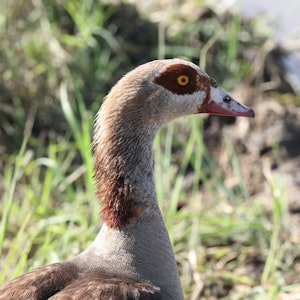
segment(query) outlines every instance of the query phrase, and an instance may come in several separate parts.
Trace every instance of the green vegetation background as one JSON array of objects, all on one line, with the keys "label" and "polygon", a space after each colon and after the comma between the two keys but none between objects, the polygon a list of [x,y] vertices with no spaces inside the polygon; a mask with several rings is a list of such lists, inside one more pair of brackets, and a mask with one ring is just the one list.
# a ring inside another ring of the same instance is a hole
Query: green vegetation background
[{"label": "green vegetation background", "polygon": [[[225,89],[231,90],[239,80],[249,74],[252,64],[242,55],[246,49],[260,47],[262,39],[256,35],[250,24],[242,24],[238,15],[219,15],[199,1],[189,1],[191,16],[182,14],[178,17],[179,2],[173,3],[168,12],[157,10],[157,21],[153,21],[150,11],[139,12],[136,7],[125,2],[109,5],[100,1],[88,0],[44,1],[40,0],[24,1],[2,1],[0,12],[0,71],[1,75],[0,116],[0,180],[1,201],[0,212],[0,284],[33,268],[73,257],[89,245],[100,228],[98,202],[94,195],[92,152],[90,148],[94,117],[110,87],[125,73],[137,65],[153,59],[183,56],[195,62],[216,78]],[[286,274],[296,277],[291,268],[297,254],[288,238],[288,217],[284,186],[274,178],[265,178],[272,191],[274,208],[271,213],[257,203],[253,204],[247,188],[241,176],[238,157],[229,139],[227,143],[233,170],[238,182],[237,189],[233,190],[225,186],[223,175],[218,170],[209,150],[203,143],[204,118],[197,116],[175,122],[159,133],[154,145],[157,192],[175,250],[186,299],[198,299],[200,294],[206,299],[276,299],[280,293],[288,291],[297,283],[284,280]],[[200,188],[206,189],[212,196],[213,201],[207,204],[201,197]],[[182,188],[187,175],[193,173],[193,183],[189,189]]]}]

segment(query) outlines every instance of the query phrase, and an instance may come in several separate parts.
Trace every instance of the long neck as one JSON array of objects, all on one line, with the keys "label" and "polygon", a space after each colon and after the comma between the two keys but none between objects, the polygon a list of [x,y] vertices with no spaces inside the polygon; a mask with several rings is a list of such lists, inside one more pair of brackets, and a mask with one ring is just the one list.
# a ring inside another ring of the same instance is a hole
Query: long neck
[{"label": "long neck", "polygon": [[[99,136],[96,136],[95,155],[96,181],[98,185],[98,193],[102,207],[101,215],[104,223],[97,237],[91,246],[79,256],[79,264],[86,268],[98,269],[114,276],[118,275],[138,280],[148,281],[160,287],[164,299],[183,299],[179,277],[174,255],[167,231],[157,202],[153,172],[153,164],[152,145],[154,137],[158,129],[144,124],[135,125],[131,119],[122,124],[114,123],[112,114],[109,122],[95,125],[99,127]],[[101,119],[105,122],[105,118]]]},{"label": "long neck", "polygon": [[101,214],[102,219],[110,228],[121,228],[129,224],[140,215],[146,206],[157,206],[155,186],[153,172],[152,143],[156,132],[155,128],[150,130],[145,128],[140,124],[139,131],[132,129],[126,124],[115,123],[109,130],[102,131],[103,136],[99,138],[95,151],[95,177],[98,187],[97,194],[100,199],[102,207]]}]

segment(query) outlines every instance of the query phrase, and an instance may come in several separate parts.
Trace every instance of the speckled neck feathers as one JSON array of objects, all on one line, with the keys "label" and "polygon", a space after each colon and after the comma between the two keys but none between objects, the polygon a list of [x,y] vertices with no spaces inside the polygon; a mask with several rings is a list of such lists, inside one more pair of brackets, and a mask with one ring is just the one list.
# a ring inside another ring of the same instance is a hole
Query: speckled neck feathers
[{"label": "speckled neck feathers", "polygon": [[[155,186],[152,172],[153,170],[152,147],[153,140],[159,127],[142,121],[148,119],[143,116],[147,113],[143,107],[138,105],[139,98],[146,95],[139,95],[139,88],[126,88],[129,80],[121,81],[118,85],[118,89],[113,89],[108,96],[98,113],[95,128],[96,135],[94,140],[95,156],[95,176],[97,187],[97,195],[100,199],[102,208],[101,213],[102,220],[110,227],[115,228],[120,228],[128,224],[141,214],[150,201],[155,199]],[[140,82],[130,82],[133,86],[142,84]]]}]

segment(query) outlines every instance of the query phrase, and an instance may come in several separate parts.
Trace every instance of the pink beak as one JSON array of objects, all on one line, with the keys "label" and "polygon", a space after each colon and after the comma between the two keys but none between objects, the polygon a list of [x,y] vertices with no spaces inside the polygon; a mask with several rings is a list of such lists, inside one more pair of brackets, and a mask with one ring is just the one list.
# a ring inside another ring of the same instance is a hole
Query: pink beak
[{"label": "pink beak", "polygon": [[219,87],[211,87],[210,98],[202,106],[199,112],[204,113],[214,114],[226,116],[241,116],[254,118],[255,114],[252,108],[246,106],[241,104],[229,96],[224,90]]}]

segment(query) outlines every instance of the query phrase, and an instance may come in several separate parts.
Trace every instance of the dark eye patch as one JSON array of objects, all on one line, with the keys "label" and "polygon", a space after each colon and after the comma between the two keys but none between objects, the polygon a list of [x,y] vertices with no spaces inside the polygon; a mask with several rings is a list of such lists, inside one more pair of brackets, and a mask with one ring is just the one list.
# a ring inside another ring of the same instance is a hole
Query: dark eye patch
[{"label": "dark eye patch", "polygon": [[[183,64],[174,64],[169,66],[158,76],[154,79],[154,83],[162,86],[168,90],[176,94],[181,95],[188,94],[192,94],[210,85],[209,80],[207,77],[199,75],[197,71],[193,68],[187,65]],[[178,77],[183,75],[188,76],[189,81],[186,85],[182,85],[178,84]]]}]

